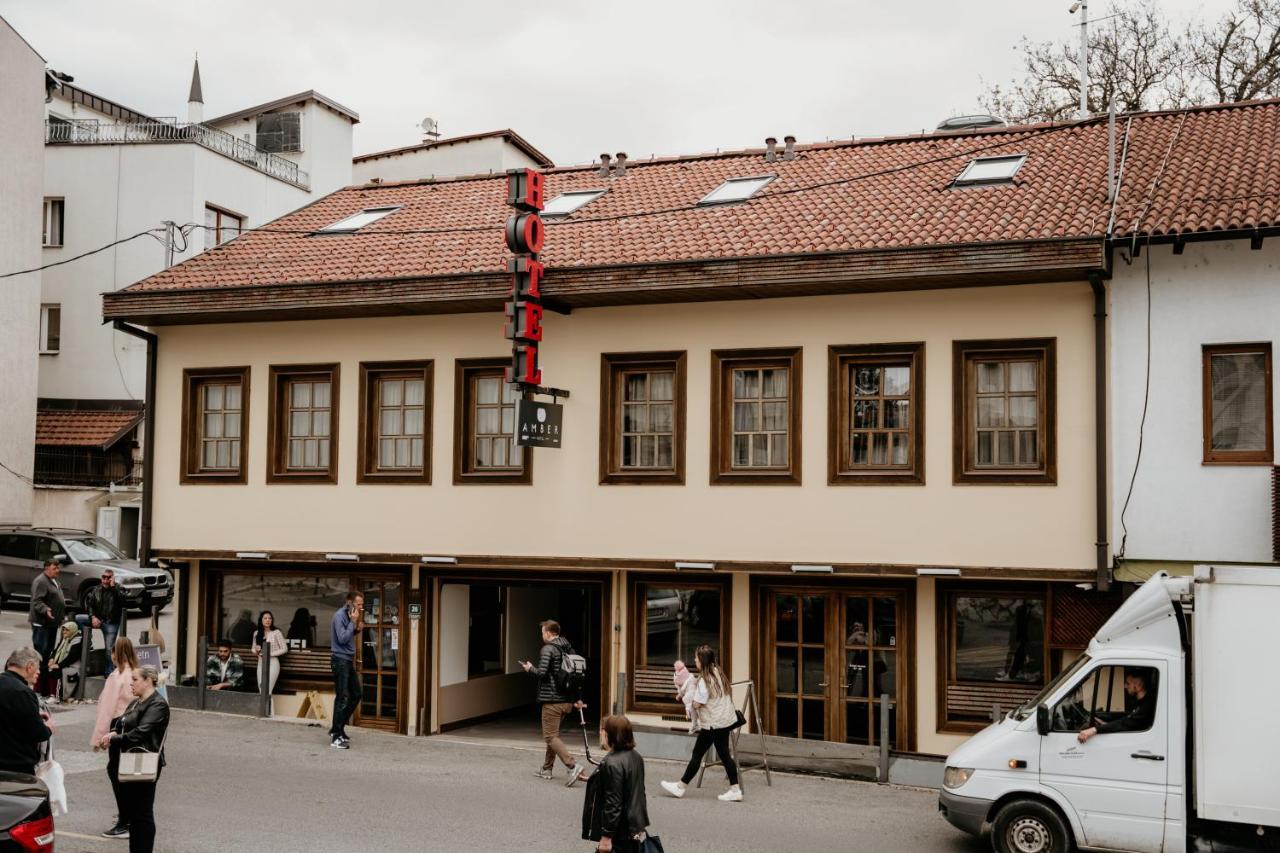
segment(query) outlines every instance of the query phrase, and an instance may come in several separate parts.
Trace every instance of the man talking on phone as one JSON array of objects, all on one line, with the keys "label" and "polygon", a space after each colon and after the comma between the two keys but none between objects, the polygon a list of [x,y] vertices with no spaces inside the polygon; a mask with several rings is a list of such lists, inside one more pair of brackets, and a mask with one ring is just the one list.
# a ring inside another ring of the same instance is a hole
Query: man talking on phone
[{"label": "man talking on phone", "polygon": [[332,726],[329,732],[332,749],[350,749],[350,741],[346,733],[345,726],[362,699],[361,687],[354,663],[356,642],[362,631],[363,597],[359,592],[348,592],[343,606],[334,613],[331,622],[331,665],[335,686],[335,695]]}]

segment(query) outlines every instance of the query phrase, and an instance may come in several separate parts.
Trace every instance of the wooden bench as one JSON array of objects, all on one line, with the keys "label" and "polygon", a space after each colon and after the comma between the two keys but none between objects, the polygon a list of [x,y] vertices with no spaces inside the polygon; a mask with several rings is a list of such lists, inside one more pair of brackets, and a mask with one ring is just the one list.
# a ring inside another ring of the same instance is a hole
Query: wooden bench
[{"label": "wooden bench", "polygon": [[[281,692],[281,687],[308,689],[318,686],[330,686],[333,680],[329,652],[325,651],[306,649],[308,650],[292,650],[280,659],[281,669],[277,684],[277,693]],[[247,647],[237,647],[232,650],[243,660],[246,681],[257,683],[258,656]]]},{"label": "wooden bench", "polygon": [[1039,686],[1014,683],[987,683],[983,684],[961,683],[948,685],[946,692],[946,706],[949,717],[975,718],[985,720],[991,719],[992,707],[998,705],[1002,712],[1010,710],[1035,697],[1042,690]]},{"label": "wooden bench", "polygon": [[633,690],[635,695],[640,696],[659,698],[675,703],[676,699],[675,687],[672,679],[674,671],[669,667],[635,667],[633,671]]}]

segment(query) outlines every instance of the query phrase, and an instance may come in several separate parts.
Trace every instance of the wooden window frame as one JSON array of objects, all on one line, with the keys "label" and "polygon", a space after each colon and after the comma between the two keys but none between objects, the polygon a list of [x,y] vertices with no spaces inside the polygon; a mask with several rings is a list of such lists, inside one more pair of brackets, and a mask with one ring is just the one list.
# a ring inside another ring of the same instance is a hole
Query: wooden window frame
[{"label": "wooden window frame", "polygon": [[[687,421],[686,412],[686,353],[681,350],[668,352],[606,353],[601,355],[600,436],[599,483],[603,485],[634,485],[653,484],[684,485],[685,479]],[[673,414],[672,467],[665,469],[627,469],[622,466],[622,427],[621,408],[623,401],[622,380],[627,372],[644,371],[674,371],[672,396]]]},{"label": "wooden window frame", "polygon": [[[829,346],[828,455],[828,485],[921,485],[925,484],[924,385],[924,342]],[[899,363],[905,361],[910,371],[910,398],[909,435],[911,451],[910,467],[856,468],[849,464],[849,435],[851,431],[851,397],[850,368],[857,364]]]},{"label": "wooden window frame", "polygon": [[[270,371],[268,417],[268,449],[266,467],[266,483],[271,484],[338,484],[340,400],[340,365],[335,363],[328,364],[272,365]],[[328,468],[311,471],[289,471],[287,467],[288,439],[288,420],[283,411],[288,400],[281,390],[291,381],[310,376],[320,379],[327,373],[330,384],[330,451]]]},{"label": "wooden window frame", "polygon": [[[1203,465],[1271,465],[1274,459],[1274,428],[1272,346],[1270,342],[1236,344],[1202,344],[1202,371]],[[1213,450],[1212,446],[1213,428],[1212,361],[1213,356],[1246,353],[1252,353],[1262,351],[1265,355],[1265,383],[1266,449],[1258,451]]]},{"label": "wooden window frame", "polygon": [[455,359],[454,401],[454,485],[484,484],[489,485],[532,485],[532,447],[523,447],[523,462],[521,470],[492,472],[471,470],[470,451],[473,442],[474,428],[470,414],[471,405],[470,380],[476,373],[497,371],[511,365],[510,357]]},{"label": "wooden window frame", "polygon": [[[684,716],[684,706],[675,699],[675,686],[671,684],[672,699],[668,702],[644,698],[637,699],[635,687],[635,669],[647,665],[640,662],[644,654],[647,607],[647,595],[643,600],[639,594],[643,587],[661,586],[677,589],[714,590],[720,592],[720,622],[721,642],[716,648],[722,667],[727,674],[733,674],[731,655],[733,630],[732,619],[732,578],[723,575],[689,574],[628,574],[627,580],[627,599],[629,611],[630,645],[626,662],[627,684],[625,700],[628,711]],[[690,660],[684,662],[696,677],[696,663]]]},{"label": "wooden window frame", "polygon": [[[244,231],[245,216],[207,202],[204,205],[206,212],[210,211],[215,214],[214,229],[210,232],[206,229],[205,250],[217,247],[241,235]],[[227,240],[222,239],[224,227],[223,218],[235,219],[237,223],[236,234]],[[209,243],[209,237],[211,233],[213,241],[211,246]]]},{"label": "wooden window frame", "polygon": [[[802,347],[753,349],[715,350],[711,351],[711,428],[710,483],[714,485],[802,485]],[[742,368],[772,368],[783,367],[789,369],[788,404],[788,464],[786,468],[770,469],[736,470],[732,469],[732,370]]]},{"label": "wooden window frame", "polygon": [[[250,366],[239,367],[189,368],[183,370],[182,403],[182,424],[179,483],[183,485],[206,484],[222,484],[243,485],[247,483],[249,435],[250,388]],[[202,386],[217,380],[238,380],[241,385],[240,443],[239,466],[237,471],[201,471],[202,453],[198,445],[201,440],[203,425],[200,399]]]},{"label": "wooden window frame", "polygon": [[935,590],[935,615],[937,647],[936,670],[936,730],[940,733],[973,733],[984,729],[992,721],[951,718],[948,713],[947,700],[947,687],[954,683],[1000,684],[994,681],[962,682],[954,677],[956,620],[953,616],[953,603],[957,597],[993,597],[1038,598],[1044,603],[1042,681],[1037,687],[1037,691],[1056,676],[1054,665],[1054,650],[1051,646],[1052,592],[1050,584],[1004,585],[987,588],[964,583],[948,584],[938,583]]},{"label": "wooden window frame", "polygon": [[[1027,338],[1023,339],[953,340],[953,482],[957,484],[1056,485],[1056,338]],[[1035,468],[978,468],[974,462],[976,451],[976,388],[971,363],[989,356],[1002,360],[1033,358],[1040,360],[1038,422],[1038,456],[1041,464]]]},{"label": "wooden window frame", "polygon": [[[433,391],[434,366],[431,360],[361,362],[359,366],[359,401],[357,484],[394,484],[431,485],[431,471]],[[378,440],[380,433],[380,395],[375,392],[383,378],[421,379],[424,383],[423,448],[423,463],[421,467],[389,470],[379,470]]]}]

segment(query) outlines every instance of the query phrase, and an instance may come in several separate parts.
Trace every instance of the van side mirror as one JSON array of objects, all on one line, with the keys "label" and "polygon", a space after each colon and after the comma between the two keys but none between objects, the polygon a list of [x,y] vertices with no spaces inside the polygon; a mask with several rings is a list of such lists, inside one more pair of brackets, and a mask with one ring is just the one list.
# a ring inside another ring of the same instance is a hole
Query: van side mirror
[{"label": "van side mirror", "polygon": [[1038,734],[1042,736],[1048,735],[1051,730],[1051,720],[1049,706],[1042,704],[1036,708],[1036,725]]}]

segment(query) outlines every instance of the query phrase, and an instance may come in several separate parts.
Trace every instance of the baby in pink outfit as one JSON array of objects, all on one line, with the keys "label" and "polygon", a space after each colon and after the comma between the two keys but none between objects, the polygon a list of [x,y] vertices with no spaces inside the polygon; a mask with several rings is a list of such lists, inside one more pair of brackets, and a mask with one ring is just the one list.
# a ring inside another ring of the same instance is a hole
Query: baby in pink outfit
[{"label": "baby in pink outfit", "polygon": [[691,723],[689,731],[692,733],[698,731],[698,723],[696,714],[693,707],[693,696],[696,680],[683,661],[677,660],[673,666],[674,671],[673,680],[677,693],[677,697],[685,706],[687,716]]}]

